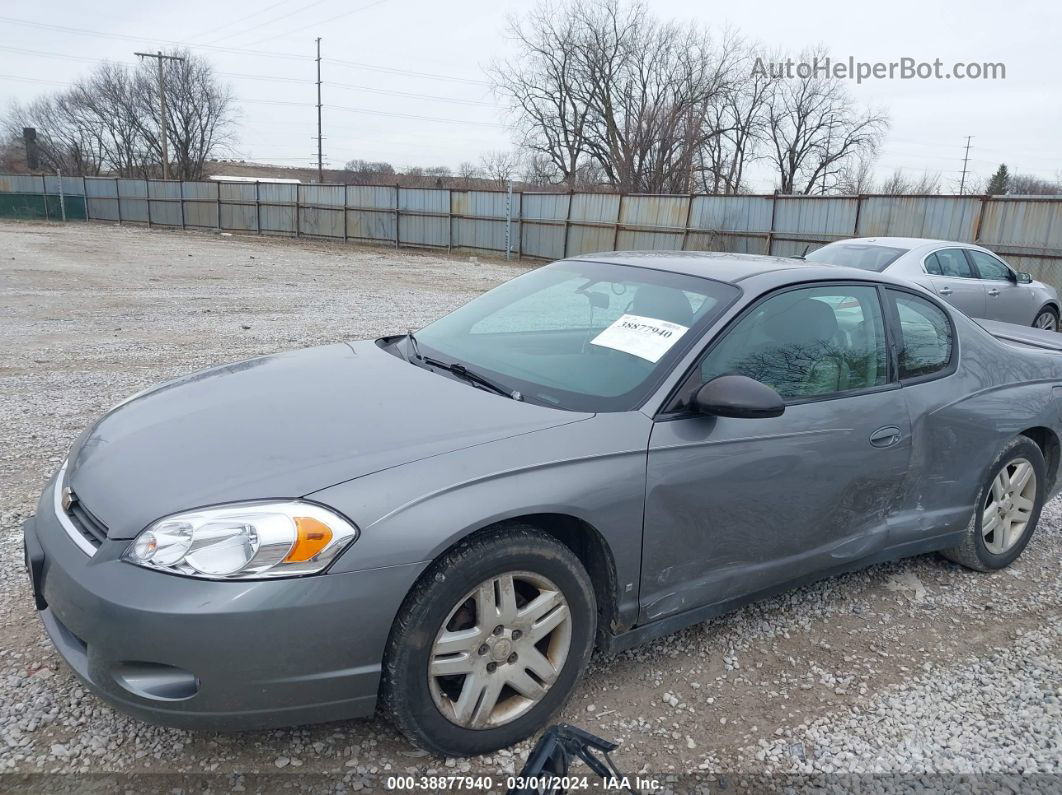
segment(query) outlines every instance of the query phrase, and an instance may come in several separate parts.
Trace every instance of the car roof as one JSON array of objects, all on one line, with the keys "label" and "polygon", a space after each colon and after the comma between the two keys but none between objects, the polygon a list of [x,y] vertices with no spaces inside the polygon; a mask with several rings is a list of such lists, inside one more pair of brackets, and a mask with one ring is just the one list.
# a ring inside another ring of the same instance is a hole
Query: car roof
[{"label": "car roof", "polygon": [[835,243],[875,244],[888,247],[903,248],[910,250],[928,246],[957,246],[975,248],[981,248],[976,245],[959,241],[951,241],[938,239],[907,237],[863,237],[861,238],[851,238],[835,241]]},{"label": "car roof", "polygon": [[903,280],[888,275],[845,266],[808,262],[801,259],[738,253],[657,250],[659,251],[630,251],[604,252],[581,255],[568,259],[627,265],[708,278],[733,284],[757,277],[764,277],[772,286],[803,281],[847,279],[905,284]]}]

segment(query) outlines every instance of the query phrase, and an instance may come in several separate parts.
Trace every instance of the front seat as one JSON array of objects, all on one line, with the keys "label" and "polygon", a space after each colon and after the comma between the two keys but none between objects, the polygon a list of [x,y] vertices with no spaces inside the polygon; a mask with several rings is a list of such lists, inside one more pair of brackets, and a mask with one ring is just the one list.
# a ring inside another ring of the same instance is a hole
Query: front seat
[{"label": "front seat", "polygon": [[628,313],[644,317],[671,322],[688,328],[692,325],[693,311],[689,300],[681,290],[653,285],[645,285],[638,288],[628,309]]},{"label": "front seat", "polygon": [[840,331],[833,310],[824,302],[811,298],[802,298],[783,310],[764,319],[764,330],[770,341],[763,354],[771,358],[772,369],[776,369],[779,391],[792,396],[811,396],[843,391],[849,388],[849,369],[843,354],[845,347],[839,343]]}]

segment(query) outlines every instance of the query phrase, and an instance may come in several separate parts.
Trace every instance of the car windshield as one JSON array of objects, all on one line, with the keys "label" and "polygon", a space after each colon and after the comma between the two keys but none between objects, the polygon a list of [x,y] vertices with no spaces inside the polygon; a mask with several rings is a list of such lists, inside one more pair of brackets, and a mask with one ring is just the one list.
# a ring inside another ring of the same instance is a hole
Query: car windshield
[{"label": "car windshield", "polygon": [[806,255],[805,260],[811,262],[817,262],[858,268],[869,271],[882,272],[900,256],[909,250],[866,243],[831,243]]},{"label": "car windshield", "polygon": [[449,364],[457,363],[532,402],[578,411],[623,411],[638,408],[681,356],[740,293],[735,286],[709,279],[632,266],[571,260],[539,268],[495,288],[416,333],[420,355]]}]

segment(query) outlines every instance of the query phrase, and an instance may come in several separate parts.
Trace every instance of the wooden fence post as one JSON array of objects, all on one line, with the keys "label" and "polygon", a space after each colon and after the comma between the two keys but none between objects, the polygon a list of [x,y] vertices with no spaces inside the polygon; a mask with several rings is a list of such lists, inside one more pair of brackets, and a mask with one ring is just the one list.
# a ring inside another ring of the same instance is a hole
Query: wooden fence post
[{"label": "wooden fence post", "polygon": [[42,194],[43,208],[45,220],[50,220],[48,205],[48,201],[46,185],[46,179],[44,174],[41,174],[42,186]]},{"label": "wooden fence post", "polygon": [[114,180],[116,195],[116,204],[118,220],[119,224],[123,223],[122,222],[122,216],[120,200],[121,199],[120,192],[119,180],[116,176]]},{"label": "wooden fence post", "polygon": [[693,203],[695,195],[691,193],[688,198],[688,204],[681,246],[680,250],[684,251],[687,249],[688,235],[689,237],[692,215]]},{"label": "wooden fence post", "polygon": [[82,175],[83,190],[82,194],[84,203],[86,221],[91,220],[91,214],[89,206],[89,198],[87,192],[87,182],[86,177]]},{"label": "wooden fence post", "polygon": [[624,193],[620,193],[617,206],[617,210],[612,246],[612,250],[614,251],[618,250],[618,238],[620,230],[621,221],[623,216],[623,210],[625,195]]},{"label": "wooden fence post", "polygon": [[975,223],[973,231],[973,242],[978,243],[980,239],[983,222],[988,203],[992,200],[988,194],[981,196],[978,214],[975,218]]},{"label": "wooden fence post", "polygon": [[399,195],[400,187],[396,182],[395,187],[395,202],[394,206],[395,220],[395,249],[400,248],[400,206]]},{"label": "wooden fence post", "polygon": [[772,254],[773,238],[775,223],[777,200],[778,202],[778,191],[776,190],[772,196],[770,223],[766,238],[766,249],[764,253],[769,256]]},{"label": "wooden fence post", "polygon": [[569,233],[571,222],[571,215],[573,191],[569,190],[568,195],[567,211],[566,212],[561,258],[567,257]]}]

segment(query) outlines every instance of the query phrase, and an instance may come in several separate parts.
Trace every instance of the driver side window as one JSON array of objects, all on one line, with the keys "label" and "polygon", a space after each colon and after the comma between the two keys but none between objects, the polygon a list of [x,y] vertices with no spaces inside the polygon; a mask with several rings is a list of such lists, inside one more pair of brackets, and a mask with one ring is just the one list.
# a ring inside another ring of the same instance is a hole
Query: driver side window
[{"label": "driver side window", "polygon": [[888,379],[886,343],[882,313],[876,288],[867,286],[828,286],[787,291],[767,299],[738,322],[701,362],[701,384],[723,374],[745,375],[770,386],[786,399],[818,398],[885,385]]}]

